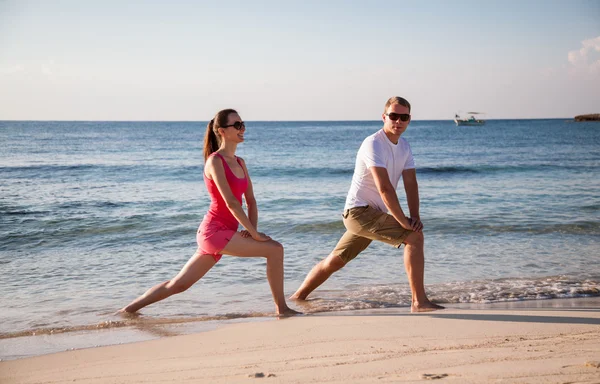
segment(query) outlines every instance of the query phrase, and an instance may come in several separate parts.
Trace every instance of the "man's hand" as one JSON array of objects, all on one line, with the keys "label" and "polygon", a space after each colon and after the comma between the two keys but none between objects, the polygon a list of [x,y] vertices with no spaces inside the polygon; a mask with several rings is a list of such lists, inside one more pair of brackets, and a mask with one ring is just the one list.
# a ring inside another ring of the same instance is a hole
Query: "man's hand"
[{"label": "man's hand", "polygon": [[423,226],[423,225],[419,218],[409,218],[410,226],[411,224],[411,229],[415,232],[422,232]]}]

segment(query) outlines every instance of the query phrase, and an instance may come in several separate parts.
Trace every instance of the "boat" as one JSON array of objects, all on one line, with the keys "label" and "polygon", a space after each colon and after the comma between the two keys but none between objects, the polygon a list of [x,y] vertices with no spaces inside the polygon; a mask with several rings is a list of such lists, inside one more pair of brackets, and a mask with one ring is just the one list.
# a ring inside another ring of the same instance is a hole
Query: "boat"
[{"label": "boat", "polygon": [[480,126],[486,123],[485,119],[476,117],[477,115],[481,115],[485,113],[479,112],[468,112],[464,114],[462,113],[456,113],[454,120],[457,126]]}]

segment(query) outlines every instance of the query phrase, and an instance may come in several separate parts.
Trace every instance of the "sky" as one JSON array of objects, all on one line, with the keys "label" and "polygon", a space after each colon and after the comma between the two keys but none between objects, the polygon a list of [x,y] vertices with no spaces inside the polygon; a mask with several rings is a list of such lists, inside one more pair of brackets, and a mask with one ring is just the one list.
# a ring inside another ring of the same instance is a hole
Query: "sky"
[{"label": "sky", "polygon": [[378,120],[388,97],[401,96],[411,101],[413,120],[451,120],[457,111],[483,111],[489,119],[518,118],[569,118],[579,114],[600,113],[600,0],[540,1],[312,1],[154,1],[72,0],[54,1],[0,0],[0,120],[91,120],[208,121],[219,109],[236,108],[244,120]]}]

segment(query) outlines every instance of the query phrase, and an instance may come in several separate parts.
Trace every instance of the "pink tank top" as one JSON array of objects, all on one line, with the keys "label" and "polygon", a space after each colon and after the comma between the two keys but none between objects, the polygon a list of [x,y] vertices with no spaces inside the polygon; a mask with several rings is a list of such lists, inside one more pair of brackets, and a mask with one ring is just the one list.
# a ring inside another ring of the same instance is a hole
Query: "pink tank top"
[{"label": "pink tank top", "polygon": [[[209,179],[203,171],[205,185],[211,198],[211,204],[207,213],[205,219],[218,221],[224,224],[230,229],[237,230],[239,223],[228,208],[226,203],[220,193],[214,180]],[[219,153],[214,153],[209,156],[218,156],[223,162],[226,178],[233,194],[238,201],[242,204],[242,196],[246,191],[248,184],[247,177],[239,178],[234,174],[225,160]],[[237,162],[241,165],[239,158],[236,157]]]}]

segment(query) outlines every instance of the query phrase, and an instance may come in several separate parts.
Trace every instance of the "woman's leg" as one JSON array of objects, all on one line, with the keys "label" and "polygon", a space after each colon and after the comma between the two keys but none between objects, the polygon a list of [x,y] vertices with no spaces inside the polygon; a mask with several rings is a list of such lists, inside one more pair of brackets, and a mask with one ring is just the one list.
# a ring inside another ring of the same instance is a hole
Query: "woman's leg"
[{"label": "woman's leg", "polygon": [[212,255],[202,254],[196,252],[189,260],[175,278],[156,285],[125,307],[120,310],[120,312],[133,313],[148,305],[164,299],[172,295],[185,291],[207,273],[216,263]]},{"label": "woman's leg", "polygon": [[228,255],[244,257],[265,257],[267,260],[267,277],[275,304],[278,315],[289,315],[298,313],[287,306],[284,293],[284,264],[283,266],[284,251],[283,246],[279,243],[273,240],[262,242],[249,238],[242,237],[240,233],[236,232],[232,238],[221,252]]}]

